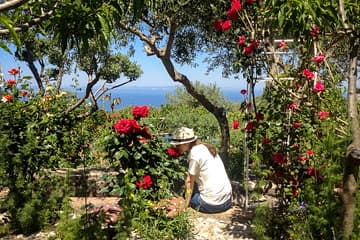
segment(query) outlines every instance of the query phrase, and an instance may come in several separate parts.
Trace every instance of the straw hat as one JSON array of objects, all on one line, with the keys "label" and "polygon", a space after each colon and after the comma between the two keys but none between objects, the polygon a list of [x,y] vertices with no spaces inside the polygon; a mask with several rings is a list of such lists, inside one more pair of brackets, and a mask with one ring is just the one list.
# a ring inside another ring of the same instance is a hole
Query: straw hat
[{"label": "straw hat", "polygon": [[194,135],[194,130],[189,128],[183,127],[177,129],[173,132],[172,137],[170,144],[177,145],[188,143],[195,141],[197,138],[198,137]]}]

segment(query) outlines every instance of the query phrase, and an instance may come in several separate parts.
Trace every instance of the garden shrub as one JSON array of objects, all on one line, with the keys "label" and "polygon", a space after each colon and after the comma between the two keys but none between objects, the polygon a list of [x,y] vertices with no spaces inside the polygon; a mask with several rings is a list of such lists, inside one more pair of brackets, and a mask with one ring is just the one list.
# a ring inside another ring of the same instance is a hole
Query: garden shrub
[{"label": "garden shrub", "polygon": [[42,183],[44,170],[59,167],[76,167],[84,163],[80,153],[84,152],[94,133],[95,126],[101,122],[102,117],[89,118],[83,121],[78,116],[87,109],[80,108],[64,116],[64,111],[73,100],[68,92],[55,93],[49,85],[44,94],[34,92],[28,88],[27,77],[19,78],[19,70],[15,71],[10,71],[12,79],[7,80],[0,92],[1,101],[0,106],[0,159],[0,186],[9,189],[9,195],[2,204],[6,207],[11,216],[11,229],[28,234],[41,228],[55,220],[56,216],[49,216],[50,212],[56,215],[53,206],[44,204],[44,201],[53,202],[51,194],[46,187],[46,182]]}]

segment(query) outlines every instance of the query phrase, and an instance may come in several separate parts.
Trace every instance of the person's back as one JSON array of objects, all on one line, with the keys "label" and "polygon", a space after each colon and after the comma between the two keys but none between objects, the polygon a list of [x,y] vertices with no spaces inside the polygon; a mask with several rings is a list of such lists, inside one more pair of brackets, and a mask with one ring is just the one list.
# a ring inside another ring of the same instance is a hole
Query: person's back
[{"label": "person's back", "polygon": [[214,157],[210,152],[207,147],[203,144],[199,144],[192,147],[188,156],[189,164],[189,173],[196,176],[195,180],[197,184],[200,195],[203,200],[209,204],[216,205],[222,204],[231,198],[232,192],[231,185],[224,167],[222,160],[218,154]]}]

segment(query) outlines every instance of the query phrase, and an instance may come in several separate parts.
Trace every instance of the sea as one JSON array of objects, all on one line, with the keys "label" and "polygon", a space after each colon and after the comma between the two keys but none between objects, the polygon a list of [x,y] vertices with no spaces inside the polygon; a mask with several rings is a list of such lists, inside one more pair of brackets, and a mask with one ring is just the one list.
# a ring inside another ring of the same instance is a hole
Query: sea
[{"label": "sea", "polygon": [[[134,106],[136,105],[141,106],[146,105],[154,107],[160,107],[169,102],[165,94],[170,94],[174,95],[176,88],[174,87],[128,87],[124,88],[117,88],[105,93],[98,101],[99,107],[107,111],[111,110],[110,106],[112,101],[117,98],[120,99],[119,103],[114,107],[114,111],[128,106]],[[241,103],[244,99],[244,95],[240,93],[241,89],[220,89],[226,99],[231,102],[237,103]],[[79,98],[82,93],[78,93]]]}]

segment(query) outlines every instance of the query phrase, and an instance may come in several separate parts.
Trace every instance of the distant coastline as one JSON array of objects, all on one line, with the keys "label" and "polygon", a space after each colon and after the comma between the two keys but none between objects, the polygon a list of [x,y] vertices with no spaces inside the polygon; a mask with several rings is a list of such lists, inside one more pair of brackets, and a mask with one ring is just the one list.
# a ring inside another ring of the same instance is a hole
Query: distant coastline
[{"label": "distant coastline", "polygon": [[[110,111],[110,105],[112,100],[108,100],[109,98],[106,99],[105,96],[108,95],[112,99],[119,98],[121,99],[120,104],[116,105],[115,110],[117,110],[127,106],[131,106],[140,105],[138,106],[146,105],[154,107],[159,107],[167,103],[168,99],[166,98],[166,94],[174,94],[176,87],[151,87],[153,86],[145,87],[129,87],[125,87],[114,89],[106,93],[102,98],[98,100],[98,104],[100,108]],[[241,89],[220,89],[224,95],[227,100],[231,102],[240,103],[244,100],[244,96],[240,93]],[[78,96],[81,97],[83,93],[83,91],[78,92]]]}]

